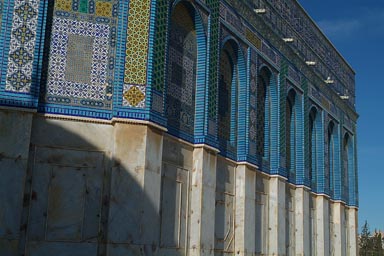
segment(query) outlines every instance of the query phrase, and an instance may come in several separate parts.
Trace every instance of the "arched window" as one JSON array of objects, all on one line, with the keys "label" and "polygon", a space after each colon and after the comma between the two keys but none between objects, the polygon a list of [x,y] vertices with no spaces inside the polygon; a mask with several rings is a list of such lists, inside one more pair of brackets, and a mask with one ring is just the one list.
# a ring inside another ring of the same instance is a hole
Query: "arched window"
[{"label": "arched window", "polygon": [[179,131],[193,136],[194,132],[195,114],[195,98],[196,82],[197,44],[194,18],[195,14],[192,7],[190,9],[187,3],[181,2],[176,5],[172,13],[169,35],[168,65],[166,110],[167,114],[169,132],[178,135]]},{"label": "arched window", "polygon": [[269,69],[263,66],[258,77],[257,96],[257,134],[256,140],[257,138],[256,154],[261,157],[269,159],[269,152],[270,138],[268,129],[271,127],[270,122],[270,117],[271,105],[269,89],[271,78],[271,73]]},{"label": "arched window", "polygon": [[332,121],[329,123],[328,130],[328,147],[327,151],[328,155],[328,168],[327,173],[328,171],[329,185],[329,191],[331,196],[333,196],[334,190],[334,180],[336,169],[336,129],[335,125]]},{"label": "arched window", "polygon": [[288,179],[294,181],[295,179],[296,161],[296,157],[295,157],[297,149],[296,137],[297,131],[297,120],[296,101],[296,97],[297,97],[296,93],[293,89],[289,91],[286,102],[286,161],[287,173]]},{"label": "arched window", "polygon": [[237,90],[239,81],[237,63],[237,46],[235,42],[229,39],[224,45],[221,51],[220,58],[219,94],[218,107],[218,137],[221,148],[225,150],[234,150],[236,146],[236,137],[237,131],[236,126],[237,122]]}]

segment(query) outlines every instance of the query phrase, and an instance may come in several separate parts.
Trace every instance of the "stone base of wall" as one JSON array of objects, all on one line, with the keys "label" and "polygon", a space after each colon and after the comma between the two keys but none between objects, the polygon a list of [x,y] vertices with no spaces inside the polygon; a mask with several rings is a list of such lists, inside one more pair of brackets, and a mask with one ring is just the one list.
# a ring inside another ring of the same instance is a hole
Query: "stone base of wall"
[{"label": "stone base of wall", "polygon": [[302,255],[357,255],[357,209],[346,207],[343,203],[330,201],[326,196],[312,194],[308,188],[295,186],[278,176],[269,176],[259,171],[256,166],[240,163],[221,157],[218,151],[207,146],[190,144],[170,136],[160,127],[146,123],[133,123],[116,120],[109,122],[95,122],[91,120],[71,120],[22,112],[0,111],[1,130],[0,137],[0,255],[10,256],[23,254],[33,256],[56,255],[108,255],[112,256],[135,255]]}]

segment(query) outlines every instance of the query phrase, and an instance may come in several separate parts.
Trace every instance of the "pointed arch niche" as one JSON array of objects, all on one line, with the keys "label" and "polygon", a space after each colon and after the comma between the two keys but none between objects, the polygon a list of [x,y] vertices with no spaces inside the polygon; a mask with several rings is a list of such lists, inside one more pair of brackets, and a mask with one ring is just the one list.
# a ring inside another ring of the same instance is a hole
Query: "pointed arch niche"
[{"label": "pointed arch niche", "polygon": [[301,184],[304,178],[304,171],[302,159],[303,135],[303,119],[302,96],[297,93],[295,89],[290,89],[288,92],[286,102],[286,159],[287,177],[290,182],[296,183],[298,177]]},{"label": "pointed arch niche", "polygon": [[354,175],[354,155],[353,142],[353,138],[349,133],[345,133],[343,141],[343,163],[342,182],[342,186],[343,200],[347,203],[349,203],[350,197],[350,195],[353,195],[354,191],[354,183],[352,182]]},{"label": "pointed arch niche", "polygon": [[341,174],[339,169],[340,165],[339,161],[340,159],[339,155],[340,153],[339,144],[339,140],[338,125],[332,119],[328,125],[327,132],[328,141],[327,150],[327,154],[328,158],[327,160],[328,164],[326,174],[326,182],[328,186],[327,186],[329,190],[329,194],[333,199],[335,196],[340,197],[341,192],[336,183],[335,184],[336,179]]},{"label": "pointed arch niche", "polygon": [[322,123],[321,112],[317,108],[313,106],[309,113],[309,142],[310,140],[309,147],[309,178],[310,184],[312,191],[317,192],[318,177],[321,170],[322,164]]},{"label": "pointed arch niche", "polygon": [[198,12],[192,4],[186,1],[180,1],[175,3],[171,14],[168,35],[168,50],[166,100],[165,106],[167,119],[167,126],[169,133],[187,140],[193,143],[196,132],[196,112],[204,112],[204,109],[196,109],[196,102],[200,101],[204,102],[204,94],[196,96],[199,87],[204,86],[205,66],[204,62],[206,42],[204,30],[201,18]]},{"label": "pointed arch niche", "polygon": [[238,90],[240,85],[239,70],[239,47],[236,41],[232,39],[224,41],[220,54],[218,96],[218,139],[221,150],[223,154],[228,156],[236,154],[237,142],[237,134],[238,104]]}]

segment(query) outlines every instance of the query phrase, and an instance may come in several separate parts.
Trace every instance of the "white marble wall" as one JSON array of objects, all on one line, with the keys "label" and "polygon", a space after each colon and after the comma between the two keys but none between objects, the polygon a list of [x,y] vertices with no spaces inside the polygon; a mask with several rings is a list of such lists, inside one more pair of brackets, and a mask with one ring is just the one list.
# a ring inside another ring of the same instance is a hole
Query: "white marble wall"
[{"label": "white marble wall", "polygon": [[[143,123],[106,122],[98,123],[51,118],[30,113],[1,111],[0,122],[9,124],[1,127],[0,142],[1,166],[0,194],[9,199],[0,201],[0,245],[1,255],[16,255],[23,247],[33,255],[45,256],[52,252],[58,255],[64,247],[91,255],[97,250],[102,255],[118,256],[127,255],[207,255],[253,255],[262,250],[265,255],[313,255],[312,251],[317,255],[357,255],[357,209],[346,207],[343,203],[330,201],[326,196],[312,194],[307,188],[292,186],[282,177],[265,175],[259,172],[256,166],[231,161],[220,157],[215,149],[202,145],[196,146],[171,137],[161,128]],[[92,225],[99,230],[99,238],[80,239],[71,244],[55,241],[38,240],[39,234],[27,234],[20,230],[21,222],[28,222],[28,209],[33,208],[32,212],[39,213],[41,195],[28,194],[29,198],[23,204],[24,190],[33,188],[25,182],[26,177],[34,179],[35,158],[43,148],[46,153],[45,162],[39,165],[60,163],[66,159],[76,159],[80,156],[102,156],[102,174],[99,181],[100,195],[101,209],[91,209],[86,216],[95,214]],[[225,212],[225,217],[234,227],[227,243],[230,247],[223,251],[215,250],[216,228],[215,214],[218,180],[218,157],[222,169],[227,165],[234,170],[233,181],[226,182],[235,186],[227,191],[233,199],[233,214]],[[165,169],[168,164],[174,166],[176,171],[172,173],[178,195],[164,204]],[[172,223],[172,218],[167,219],[162,208],[170,204],[176,211],[167,211],[179,217],[175,223],[175,227],[166,238],[162,238],[165,223]],[[53,152],[69,154],[60,160]],[[310,207],[310,199],[314,204],[313,212]],[[171,248],[170,244],[175,244],[177,248]],[[288,190],[292,197],[287,197]]]},{"label": "white marble wall", "polygon": [[5,110],[1,110],[0,113],[0,255],[9,256],[18,255],[19,239],[23,234],[21,231],[24,224],[22,220],[23,202],[24,194],[29,192],[24,191],[25,181],[27,174],[30,141],[33,113]]}]

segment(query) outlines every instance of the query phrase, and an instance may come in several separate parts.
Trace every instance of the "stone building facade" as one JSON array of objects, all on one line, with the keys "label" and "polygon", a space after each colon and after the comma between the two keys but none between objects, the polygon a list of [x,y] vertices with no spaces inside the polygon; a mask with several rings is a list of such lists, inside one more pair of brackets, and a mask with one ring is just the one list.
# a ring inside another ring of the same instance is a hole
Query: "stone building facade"
[{"label": "stone building facade", "polygon": [[4,256],[25,255],[35,256],[100,255],[117,256],[132,255],[357,255],[357,215],[358,203],[356,141],[356,124],[354,71],[322,33],[296,0],[11,0],[0,0],[1,46],[0,103],[0,254]]}]

